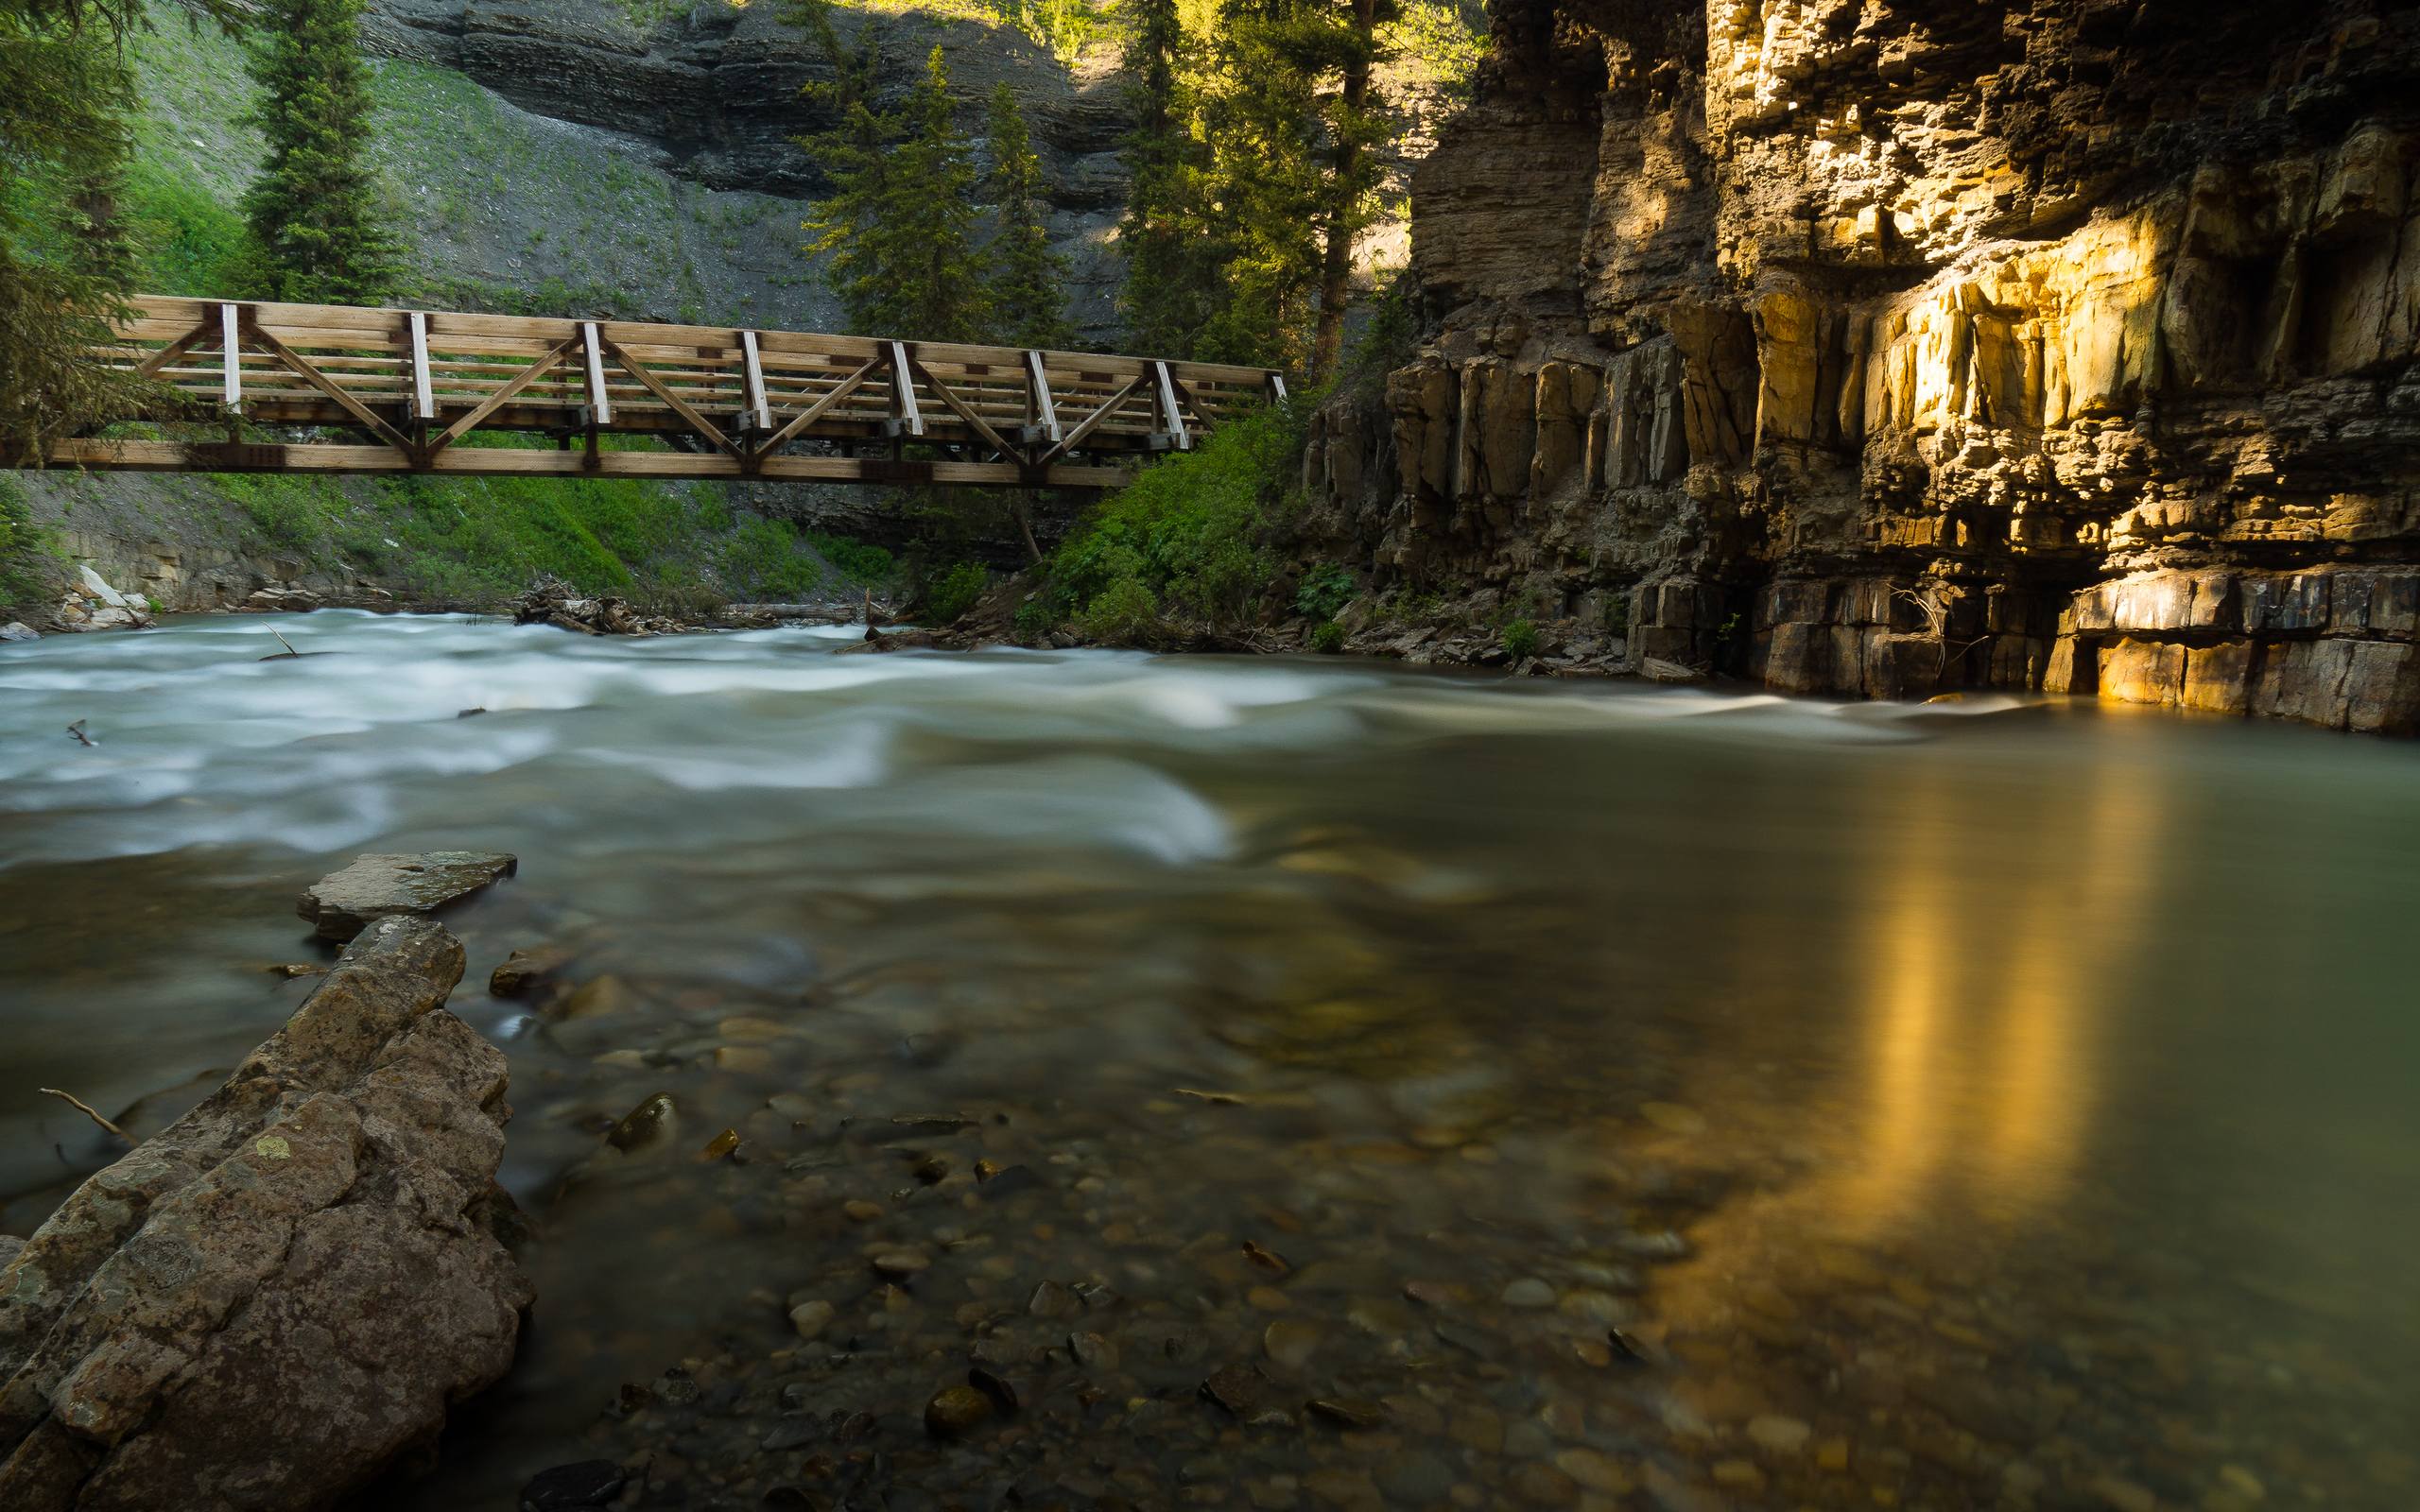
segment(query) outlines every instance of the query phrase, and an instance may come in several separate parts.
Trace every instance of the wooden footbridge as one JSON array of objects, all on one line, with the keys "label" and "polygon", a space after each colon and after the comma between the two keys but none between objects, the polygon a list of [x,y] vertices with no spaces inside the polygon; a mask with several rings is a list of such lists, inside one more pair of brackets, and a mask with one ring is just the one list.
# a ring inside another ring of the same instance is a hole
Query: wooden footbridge
[{"label": "wooden footbridge", "polygon": [[[1117,487],[1141,455],[1190,448],[1206,431],[1286,390],[1280,374],[1259,369],[1050,351],[712,327],[143,297],[94,360],[156,381],[157,410],[144,419],[202,438],[136,439],[88,436],[53,444],[52,464],[99,470],[344,473],[545,474],[1064,488]],[[267,440],[266,428],[346,432],[342,439]]]}]

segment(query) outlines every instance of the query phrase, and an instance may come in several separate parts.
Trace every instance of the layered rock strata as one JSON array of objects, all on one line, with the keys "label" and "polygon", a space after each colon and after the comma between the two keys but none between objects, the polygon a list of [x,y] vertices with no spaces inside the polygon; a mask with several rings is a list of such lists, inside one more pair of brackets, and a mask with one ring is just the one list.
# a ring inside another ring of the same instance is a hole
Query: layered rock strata
[{"label": "layered rock strata", "polygon": [[1673,660],[1799,691],[1896,697],[1977,686],[2049,690],[2390,731],[2420,726],[2420,200],[2412,183],[2420,114],[2420,12],[2381,0],[2330,0],[2289,10],[2246,0],[1709,0],[1703,8],[1602,0],[1508,0],[1478,99],[1414,179],[1414,266],[1427,335],[1375,402],[1336,404],[1318,417],[1307,464],[1316,546],[1362,558],[1386,585],[1484,579],[1523,611],[1625,635],[1630,658]]},{"label": "layered rock strata", "polygon": [[493,1231],[511,1205],[494,1184],[508,1110],[504,1057],[441,1005],[464,970],[461,947],[434,922],[399,917],[370,925],[281,1032],[251,1053],[220,1090],[157,1137],[85,1182],[13,1255],[0,1244],[0,1501],[13,1512],[231,1512],[328,1507],[404,1456],[432,1448],[451,1405],[499,1379],[510,1363],[531,1288]]}]

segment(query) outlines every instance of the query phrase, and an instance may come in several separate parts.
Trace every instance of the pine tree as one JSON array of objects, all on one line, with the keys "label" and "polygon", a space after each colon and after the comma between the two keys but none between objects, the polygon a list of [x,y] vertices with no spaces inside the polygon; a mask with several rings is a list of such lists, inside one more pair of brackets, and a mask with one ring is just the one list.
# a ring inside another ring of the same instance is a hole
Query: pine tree
[{"label": "pine tree", "polygon": [[1393,17],[1392,0],[1227,0],[1200,112],[1210,162],[1198,194],[1218,249],[1220,300],[1196,344],[1202,357],[1331,370],[1337,363],[1350,301],[1352,243],[1374,216],[1380,167],[1373,148],[1384,133],[1372,89],[1381,25]]},{"label": "pine tree", "polygon": [[[123,0],[0,0],[0,463],[39,462],[49,441],[71,431],[130,415],[138,407],[139,385],[89,364],[85,349],[108,341],[111,320],[121,312],[130,260],[116,235],[79,236],[78,201],[94,212],[115,180],[128,153],[131,86],[121,45],[127,31],[140,23],[139,8]],[[113,215],[95,226],[113,232]]]},{"label": "pine tree", "polygon": [[997,225],[988,250],[994,340],[1036,349],[1063,346],[1071,329],[1065,314],[1066,262],[1052,250],[1044,220],[1041,162],[1030,146],[1028,128],[1011,86],[1004,79],[990,98],[988,144],[992,165],[986,187],[994,203]]},{"label": "pine tree", "polygon": [[262,131],[267,150],[262,172],[242,197],[261,288],[269,298],[306,302],[374,303],[387,293],[396,274],[396,242],[380,215],[376,187],[363,150],[372,126],[368,80],[357,44],[361,0],[266,0],[264,22],[252,52],[251,73],[263,94],[251,123]]},{"label": "pine tree", "polygon": [[1204,212],[1208,158],[1195,131],[1196,94],[1187,78],[1199,62],[1184,30],[1177,0],[1134,0],[1133,24],[1122,61],[1130,77],[1129,104],[1134,125],[1121,150],[1130,183],[1128,206],[1118,232],[1127,266],[1120,303],[1131,341],[1139,351],[1168,357],[1192,356],[1201,333],[1219,306],[1220,255]]},{"label": "pine tree", "polygon": [[982,335],[992,309],[975,237],[977,176],[967,143],[956,129],[942,51],[935,46],[920,81],[894,113],[877,111],[871,94],[876,61],[869,48],[843,51],[825,13],[819,9],[810,17],[840,69],[838,83],[816,90],[838,113],[834,127],[800,140],[826,169],[835,189],[804,225],[814,236],[807,249],[827,255],[827,280],[858,334],[936,340],[973,340]]}]

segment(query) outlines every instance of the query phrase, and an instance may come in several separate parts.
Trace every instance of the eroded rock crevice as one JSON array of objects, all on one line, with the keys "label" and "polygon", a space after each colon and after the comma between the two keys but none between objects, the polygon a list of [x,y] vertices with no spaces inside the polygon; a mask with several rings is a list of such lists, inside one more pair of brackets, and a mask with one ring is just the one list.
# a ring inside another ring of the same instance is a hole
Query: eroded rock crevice
[{"label": "eroded rock crevice", "polygon": [[1383,584],[1480,580],[1549,613],[1596,610],[1625,638],[1629,658],[1677,661],[1805,692],[1906,697],[1966,686],[2044,689],[2394,731],[2420,726],[2420,568],[2419,195],[2420,15],[2378,0],[2340,0],[2301,9],[2155,1],[1712,0],[1703,8],[1529,0],[1501,8],[1481,96],[1415,179],[1414,242],[1426,339],[1377,400],[1319,416],[1305,470],[1328,548],[1358,555]]}]

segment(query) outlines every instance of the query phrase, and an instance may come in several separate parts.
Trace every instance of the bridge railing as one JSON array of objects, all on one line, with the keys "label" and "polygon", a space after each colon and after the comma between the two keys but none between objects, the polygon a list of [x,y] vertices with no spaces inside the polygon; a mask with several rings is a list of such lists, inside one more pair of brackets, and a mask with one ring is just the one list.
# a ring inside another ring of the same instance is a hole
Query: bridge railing
[{"label": "bridge railing", "polygon": [[[161,421],[223,421],[226,440],[71,439],[53,448],[56,463],[131,470],[596,474],[1067,487],[1116,486],[1136,455],[1189,448],[1217,426],[1285,391],[1282,375],[1263,369],[1099,354],[722,327],[144,297],[96,360],[162,384]],[[240,434],[243,424],[351,430],[361,440],[264,443]],[[497,433],[543,436],[552,449],[497,445]],[[624,436],[658,437],[665,450],[603,444]]]}]

